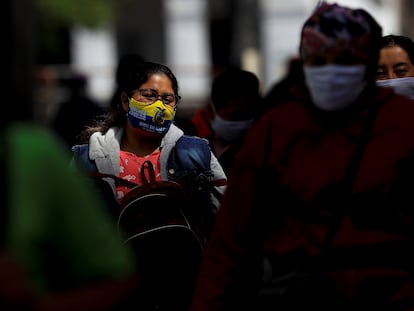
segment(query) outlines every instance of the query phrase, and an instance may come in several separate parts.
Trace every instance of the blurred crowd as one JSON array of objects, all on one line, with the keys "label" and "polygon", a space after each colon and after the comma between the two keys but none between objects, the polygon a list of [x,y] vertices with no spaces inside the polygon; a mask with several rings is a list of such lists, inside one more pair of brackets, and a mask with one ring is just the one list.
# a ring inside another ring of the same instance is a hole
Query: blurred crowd
[{"label": "blurred crowd", "polygon": [[[114,81],[113,95],[107,104],[98,103],[87,94],[88,79],[80,73],[72,72],[60,79],[51,68],[25,63],[28,70],[14,69],[22,52],[15,40],[24,29],[5,17],[6,26],[1,30],[10,49],[1,53],[3,93],[19,94],[24,79],[33,71],[33,83],[28,86],[29,98],[9,101],[12,110],[1,117],[0,150],[2,189],[0,216],[0,310],[166,310],[170,311],[255,310],[302,310],[309,307],[319,310],[414,310],[414,258],[412,254],[414,221],[414,40],[399,34],[383,35],[381,23],[365,10],[322,1],[303,22],[298,53],[288,61],[286,75],[263,94],[258,75],[242,68],[229,66],[214,71],[208,101],[190,117],[180,118],[180,83],[170,67],[133,53],[120,55]],[[33,111],[29,117],[19,111]],[[9,5],[4,15],[14,11]]]}]

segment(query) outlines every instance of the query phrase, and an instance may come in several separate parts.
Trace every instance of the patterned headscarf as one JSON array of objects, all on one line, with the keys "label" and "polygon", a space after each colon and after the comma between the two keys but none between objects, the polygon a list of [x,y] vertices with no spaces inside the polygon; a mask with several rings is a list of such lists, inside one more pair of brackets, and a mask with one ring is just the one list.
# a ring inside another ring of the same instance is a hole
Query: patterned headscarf
[{"label": "patterned headscarf", "polygon": [[369,63],[376,68],[379,50],[379,44],[382,34],[382,29],[371,15],[363,9],[352,9],[335,4],[330,4],[323,2],[307,20],[304,25],[302,31],[300,51],[302,58],[314,55],[328,58],[330,53],[339,53],[345,57],[349,57],[350,62],[356,62]]}]

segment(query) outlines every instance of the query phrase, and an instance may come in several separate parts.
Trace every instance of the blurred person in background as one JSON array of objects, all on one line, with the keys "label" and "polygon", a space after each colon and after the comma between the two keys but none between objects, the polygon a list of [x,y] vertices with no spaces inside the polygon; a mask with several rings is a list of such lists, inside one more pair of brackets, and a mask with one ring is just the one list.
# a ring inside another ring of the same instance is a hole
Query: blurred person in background
[{"label": "blurred person in background", "polygon": [[413,226],[414,152],[414,101],[375,84],[382,33],[381,27],[367,11],[322,2],[303,24],[300,41],[300,55],[303,61],[304,79],[297,82],[293,97],[275,106],[259,119],[248,132],[238,156],[206,248],[192,304],[191,311],[232,310],[413,310],[414,306]]},{"label": "blurred person in background", "polygon": [[36,122],[46,127],[52,127],[54,118],[59,107],[60,102],[62,102],[65,97],[65,90],[61,83],[57,70],[51,65],[37,65],[35,71],[35,76],[33,92],[34,106],[33,115]]},{"label": "blurred person in background", "polygon": [[40,311],[73,310],[97,311],[110,310],[125,310],[129,303],[134,303],[133,298],[139,286],[132,250],[123,245],[113,220],[103,207],[104,202],[96,195],[92,184],[78,171],[69,166],[69,154],[56,136],[50,131],[34,121],[32,92],[34,80],[33,59],[33,1],[19,0],[5,0],[1,14],[3,25],[1,29],[2,39],[8,48],[0,51],[1,71],[0,89],[11,96],[8,113],[2,113],[0,117],[0,176],[2,180],[0,212],[0,310],[36,310]]},{"label": "blurred person in background", "polygon": [[87,126],[91,126],[95,119],[106,113],[106,110],[87,94],[87,78],[84,74],[73,73],[63,81],[68,91],[67,99],[58,104],[59,106],[52,124],[52,128],[69,148],[78,142],[78,136]]},{"label": "blurred person in background", "polygon": [[79,172],[68,166],[69,155],[57,138],[45,129],[41,129],[36,125],[21,123],[14,120],[1,129],[2,191],[1,220],[2,224],[0,266],[0,307],[23,307],[35,310],[117,310],[116,305],[126,301],[138,285],[138,280],[135,276],[135,262],[131,250],[123,245],[112,217],[104,208],[104,204],[96,194],[92,184]]},{"label": "blurred person in background", "polygon": [[191,121],[197,135],[208,140],[213,152],[216,156],[229,178],[235,157],[241,146],[245,134],[255,121],[263,108],[260,90],[260,83],[258,77],[252,72],[233,67],[224,70],[214,77],[211,88],[211,92],[210,96],[211,102],[197,112]]},{"label": "blurred person in background", "polygon": [[394,35],[387,35],[382,38],[379,62],[377,73],[377,85],[379,86],[392,88],[396,93],[407,96],[410,98],[414,99],[414,41],[408,37],[401,35]]},{"label": "blurred person in background", "polygon": [[262,114],[269,110],[280,103],[286,102],[290,99],[295,97],[293,89],[299,82],[304,80],[303,67],[303,60],[299,57],[291,57],[288,61],[286,74],[272,85],[270,89],[263,95],[263,110]]}]

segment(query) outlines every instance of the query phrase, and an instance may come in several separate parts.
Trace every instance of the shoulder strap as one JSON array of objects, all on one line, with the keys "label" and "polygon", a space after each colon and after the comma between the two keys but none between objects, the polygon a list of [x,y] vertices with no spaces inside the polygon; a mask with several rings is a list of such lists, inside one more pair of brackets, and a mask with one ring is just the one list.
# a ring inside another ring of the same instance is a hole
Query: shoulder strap
[{"label": "shoulder strap", "polygon": [[342,180],[341,185],[341,192],[338,198],[339,201],[337,205],[338,209],[331,224],[328,229],[325,240],[322,247],[321,254],[326,254],[332,245],[332,242],[340,226],[343,217],[349,202],[349,199],[352,193],[353,184],[359,169],[360,163],[366,146],[369,140],[371,130],[375,122],[378,109],[379,109],[378,105],[371,107],[364,123],[362,127],[361,133],[357,143],[355,151]]},{"label": "shoulder strap", "polygon": [[[155,182],[155,170],[153,165],[151,161],[147,160],[142,164],[140,173],[141,175],[141,179],[143,183],[143,184],[147,184],[150,182]],[[149,176],[149,178],[148,179],[144,171],[147,171]]]},{"label": "shoulder strap", "polygon": [[132,188],[137,186],[138,185],[125,179],[119,177],[112,174],[101,173],[101,172],[96,171],[94,172],[88,172],[88,174],[90,177],[101,178],[111,178],[123,185],[127,187]]}]

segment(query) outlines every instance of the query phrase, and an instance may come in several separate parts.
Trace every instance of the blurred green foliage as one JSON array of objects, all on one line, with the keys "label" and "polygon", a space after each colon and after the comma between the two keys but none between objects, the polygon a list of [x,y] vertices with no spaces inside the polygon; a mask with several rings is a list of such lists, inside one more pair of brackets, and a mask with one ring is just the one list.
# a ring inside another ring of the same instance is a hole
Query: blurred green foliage
[{"label": "blurred green foliage", "polygon": [[98,27],[109,23],[115,19],[116,11],[122,0],[36,0],[37,9],[42,20],[47,20],[53,23],[57,22],[68,25],[81,25],[87,27]]},{"label": "blurred green foliage", "polygon": [[70,63],[70,30],[75,26],[79,26],[94,29],[109,26],[115,21],[119,7],[126,0],[34,0],[36,15],[36,44],[37,48],[36,57],[36,62],[43,64],[65,64]]}]

